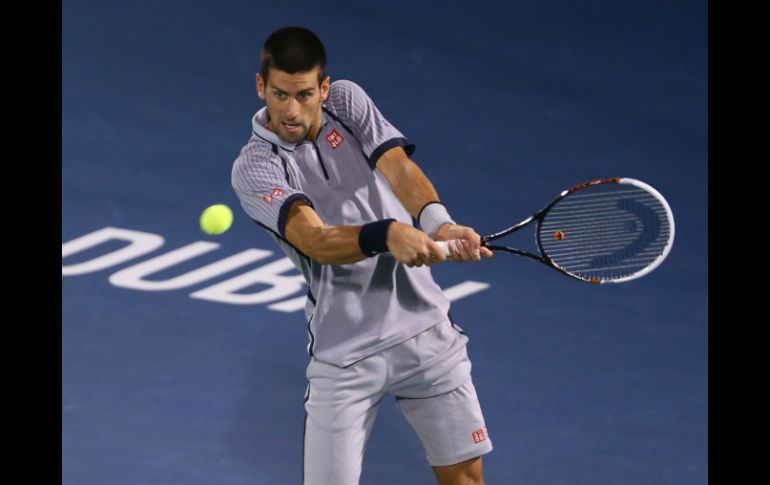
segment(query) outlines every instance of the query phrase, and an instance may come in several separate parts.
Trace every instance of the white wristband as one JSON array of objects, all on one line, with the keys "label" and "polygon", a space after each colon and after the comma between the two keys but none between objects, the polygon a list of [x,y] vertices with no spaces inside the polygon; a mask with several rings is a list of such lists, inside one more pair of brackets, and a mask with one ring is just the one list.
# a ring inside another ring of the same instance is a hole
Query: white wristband
[{"label": "white wristband", "polygon": [[436,233],[443,224],[447,223],[456,224],[449,215],[444,205],[438,202],[431,202],[425,205],[418,216],[418,222],[422,230],[432,238],[434,238]]}]

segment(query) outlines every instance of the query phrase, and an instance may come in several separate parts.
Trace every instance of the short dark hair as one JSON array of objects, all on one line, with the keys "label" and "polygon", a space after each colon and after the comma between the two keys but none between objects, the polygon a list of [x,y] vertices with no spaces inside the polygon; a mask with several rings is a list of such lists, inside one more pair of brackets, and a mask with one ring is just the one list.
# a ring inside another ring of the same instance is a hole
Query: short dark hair
[{"label": "short dark hair", "polygon": [[318,65],[319,69],[319,85],[326,76],[326,55],[324,47],[318,36],[307,28],[290,26],[282,28],[272,33],[266,40],[261,53],[261,76],[267,83],[269,69],[274,68],[292,74],[310,71]]}]

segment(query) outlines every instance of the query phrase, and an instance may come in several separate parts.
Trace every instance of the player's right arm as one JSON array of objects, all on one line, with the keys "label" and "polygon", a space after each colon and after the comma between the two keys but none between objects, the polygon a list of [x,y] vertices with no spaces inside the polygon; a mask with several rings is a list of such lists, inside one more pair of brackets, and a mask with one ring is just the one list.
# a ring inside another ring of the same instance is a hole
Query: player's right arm
[{"label": "player's right arm", "polygon": [[[315,210],[303,200],[298,200],[293,203],[286,221],[285,236],[290,243],[306,255],[322,264],[345,264],[354,263],[367,258],[362,249],[360,237],[363,226],[325,225]],[[410,267],[428,265],[445,260],[446,256],[438,245],[424,233],[409,225],[394,221],[387,225],[385,243],[387,248],[398,261]]]},{"label": "player's right arm", "polygon": [[286,241],[306,256],[322,264],[348,264],[357,262],[381,252],[390,251],[398,261],[408,266],[418,266],[444,261],[446,257],[440,247],[426,234],[410,225],[394,221],[388,224],[383,221],[376,221],[363,225],[326,225],[314,208],[310,197],[291,183],[289,170],[270,145],[254,137],[243,149],[234,163],[231,176],[231,182],[244,210],[253,220],[278,237]]}]

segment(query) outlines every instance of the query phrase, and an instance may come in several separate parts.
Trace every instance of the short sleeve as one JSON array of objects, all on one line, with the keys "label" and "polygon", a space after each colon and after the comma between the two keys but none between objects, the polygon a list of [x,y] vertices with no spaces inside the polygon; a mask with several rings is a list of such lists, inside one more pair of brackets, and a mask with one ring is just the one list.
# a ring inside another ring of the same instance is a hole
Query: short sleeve
[{"label": "short sleeve", "polygon": [[290,208],[296,200],[303,200],[312,206],[312,202],[308,196],[290,183],[289,175],[284,162],[278,155],[273,152],[269,144],[252,142],[243,149],[233,165],[231,177],[231,182],[245,212],[258,223],[285,239],[285,227]]},{"label": "short sleeve", "polygon": [[364,90],[354,82],[346,80],[341,80],[333,82],[326,105],[328,110],[352,133],[359,142],[368,160],[371,167],[375,167],[377,161],[383,153],[392,148],[398,146],[403,147],[409,156],[414,152],[415,146],[409,142],[401,132],[388,122]]}]

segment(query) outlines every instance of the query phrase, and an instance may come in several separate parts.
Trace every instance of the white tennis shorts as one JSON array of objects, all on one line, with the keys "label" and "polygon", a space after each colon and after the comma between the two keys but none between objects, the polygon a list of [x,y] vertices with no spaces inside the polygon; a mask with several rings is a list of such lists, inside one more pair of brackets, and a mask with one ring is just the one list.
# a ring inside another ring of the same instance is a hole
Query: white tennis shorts
[{"label": "white tennis shorts", "polygon": [[420,438],[431,466],[443,466],[456,464],[485,454],[493,450],[470,373],[471,367],[466,350],[467,337],[447,320],[407,341],[368,357],[346,368],[341,368],[312,359],[306,372],[309,383],[305,404],[306,412],[303,477],[305,485],[358,485],[360,476],[364,450],[372,429],[380,402],[388,394],[395,396],[401,413]]}]

